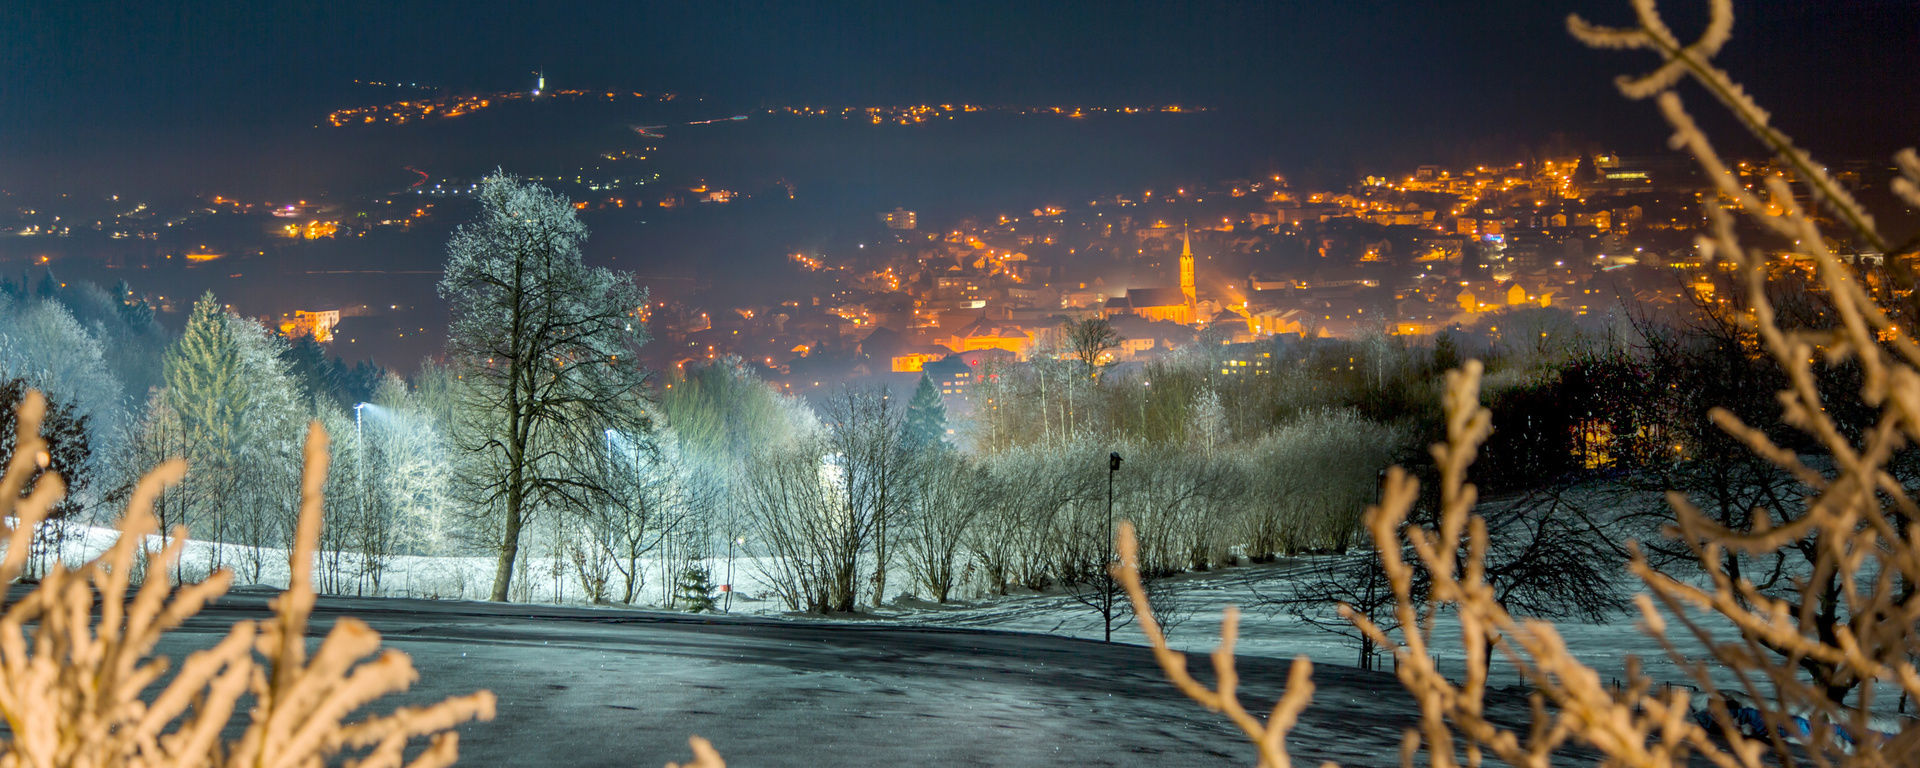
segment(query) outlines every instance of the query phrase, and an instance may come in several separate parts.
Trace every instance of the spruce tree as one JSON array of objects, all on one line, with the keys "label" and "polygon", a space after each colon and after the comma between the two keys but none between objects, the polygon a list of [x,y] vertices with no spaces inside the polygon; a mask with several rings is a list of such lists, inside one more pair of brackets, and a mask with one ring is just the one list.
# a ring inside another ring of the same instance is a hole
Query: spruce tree
[{"label": "spruce tree", "polygon": [[[191,490],[182,500],[185,507],[200,507],[211,511],[210,527],[203,535],[213,541],[227,541],[229,504],[236,481],[234,469],[252,396],[244,375],[240,341],[234,336],[225,310],[210,291],[196,302],[180,339],[167,349],[161,360],[166,404],[179,416],[190,473],[187,484]],[[182,509],[183,519],[194,513]]]},{"label": "spruce tree", "polygon": [[[31,488],[46,471],[56,473],[65,484],[67,495],[53,510],[53,518],[64,517],[80,509],[77,499],[85,494],[93,478],[92,446],[90,441],[89,416],[82,413],[71,403],[49,399],[42,417],[40,433],[46,444],[48,463],[29,475],[26,487]],[[11,466],[17,438],[17,410],[33,386],[27,379],[15,377],[0,383],[0,466]]]},{"label": "spruce tree", "polygon": [[908,407],[905,422],[906,440],[909,445],[918,447],[943,445],[946,429],[946,413],[941,395],[929,375],[924,372]]},{"label": "spruce tree", "polygon": [[709,571],[705,566],[696,564],[688,567],[681,574],[676,584],[676,603],[689,612],[712,612],[716,606]]},{"label": "spruce tree", "polygon": [[128,328],[137,331],[145,331],[154,321],[154,310],[144,299],[136,297],[132,288],[126,281],[122,280],[115,284],[114,293],[120,318]]},{"label": "spruce tree", "polygon": [[290,372],[300,384],[303,391],[313,396],[318,396],[339,407],[349,408],[358,401],[348,401],[340,385],[339,363],[337,359],[329,359],[324,348],[309,335],[303,335],[292,340],[281,356],[288,365]]},{"label": "spruce tree", "polygon": [[226,312],[210,290],[195,303],[180,339],[167,350],[163,357],[163,375],[167,390],[168,404],[179,414],[190,446],[215,468],[228,466],[237,447],[242,418],[248,409],[250,394],[242,379],[239,346],[226,320]]},{"label": "spruce tree", "polygon": [[44,274],[36,290],[38,297],[44,299],[58,299],[62,293],[63,287],[50,268]]}]

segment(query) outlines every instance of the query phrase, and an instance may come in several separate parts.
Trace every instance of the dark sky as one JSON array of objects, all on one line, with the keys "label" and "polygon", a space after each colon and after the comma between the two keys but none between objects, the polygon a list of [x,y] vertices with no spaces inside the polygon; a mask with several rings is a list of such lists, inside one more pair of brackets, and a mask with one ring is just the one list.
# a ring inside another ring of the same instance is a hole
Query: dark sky
[{"label": "dark sky", "polygon": [[[486,90],[524,87],[530,70],[544,66],[551,84],[674,90],[744,105],[971,100],[985,102],[1181,102],[1206,104],[1293,125],[1286,137],[1337,153],[1407,150],[1540,141],[1557,131],[1579,139],[1652,145],[1661,133],[1650,105],[1627,105],[1609,86],[1611,75],[1647,67],[1650,54],[1586,50],[1563,32],[1569,10],[1599,21],[1627,21],[1625,0],[1244,2],[1240,0],[1047,2],[811,3],[777,1],[565,2],[331,0],[152,3],[14,0],[0,5],[0,173],[13,153],[72,151],[133,136],[178,136],[312,116],[338,104],[351,78],[400,79]],[[1882,154],[1919,134],[1920,8],[1891,0],[1736,0],[1741,19],[1724,62],[1783,118],[1789,131],[1831,154]],[[1669,0],[1676,25],[1689,28],[1705,1]]]}]

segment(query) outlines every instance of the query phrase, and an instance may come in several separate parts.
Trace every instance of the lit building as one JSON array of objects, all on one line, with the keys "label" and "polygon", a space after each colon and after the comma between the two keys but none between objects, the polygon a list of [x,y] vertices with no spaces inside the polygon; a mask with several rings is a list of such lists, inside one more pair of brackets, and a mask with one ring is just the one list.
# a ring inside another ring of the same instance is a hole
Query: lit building
[{"label": "lit building", "polygon": [[1266,375],[1273,370],[1273,346],[1265,343],[1243,343],[1222,346],[1217,362],[1219,373],[1224,376],[1247,375]]},{"label": "lit building", "polygon": [[1190,245],[1190,236],[1183,223],[1183,245],[1179,263],[1179,269],[1180,289],[1190,313],[1196,304],[1197,292],[1196,294],[1194,260]]},{"label": "lit building", "polygon": [[337,310],[309,311],[300,310],[292,313],[291,319],[283,319],[279,326],[280,333],[289,339],[310,336],[317,342],[325,343],[333,340],[333,331],[341,319],[341,312]]},{"label": "lit building", "polygon": [[1118,315],[1135,315],[1150,321],[1167,321],[1184,325],[1193,323],[1194,309],[1186,300],[1183,294],[1173,289],[1163,288],[1146,288],[1142,289],[1129,289],[1125,295],[1108,300],[1103,307],[1103,315],[1110,319]]},{"label": "lit building", "polygon": [[925,364],[923,370],[940,388],[943,396],[950,401],[965,401],[968,395],[968,391],[974,382],[974,370],[960,357],[955,355]]},{"label": "lit building", "polygon": [[984,380],[992,380],[996,375],[991,372],[1019,359],[1017,355],[1002,349],[984,349],[954,354],[925,364],[922,370],[940,389],[950,414],[969,412],[972,408],[972,389]]},{"label": "lit building", "polygon": [[1103,316],[1111,319],[1117,315],[1135,315],[1150,321],[1167,321],[1189,326],[1199,320],[1194,261],[1189,236],[1183,227],[1183,245],[1179,263],[1179,289],[1157,288],[1129,289],[1125,295],[1107,300],[1103,307]]},{"label": "lit building", "polygon": [[1306,323],[1311,319],[1309,314],[1299,309],[1268,309],[1251,314],[1248,318],[1249,331],[1255,336],[1267,336],[1285,334],[1305,335]]},{"label": "lit building", "polygon": [[324,238],[330,238],[336,236],[340,227],[338,221],[324,221],[316,219],[309,221],[306,225],[292,224],[284,225],[280,231],[281,235],[288,238],[310,240]]},{"label": "lit building", "polygon": [[1036,342],[1033,335],[1017,325],[996,323],[984,316],[955,332],[953,336],[938,341],[943,345],[962,353],[979,350],[996,349],[1012,353],[1023,360]]},{"label": "lit building", "polygon": [[878,215],[887,228],[898,230],[913,230],[917,228],[917,216],[915,212],[896,207],[894,210]]},{"label": "lit building", "polygon": [[890,358],[890,367],[893,372],[918,372],[923,370],[927,364],[949,356],[952,352],[905,352],[894,355]]}]

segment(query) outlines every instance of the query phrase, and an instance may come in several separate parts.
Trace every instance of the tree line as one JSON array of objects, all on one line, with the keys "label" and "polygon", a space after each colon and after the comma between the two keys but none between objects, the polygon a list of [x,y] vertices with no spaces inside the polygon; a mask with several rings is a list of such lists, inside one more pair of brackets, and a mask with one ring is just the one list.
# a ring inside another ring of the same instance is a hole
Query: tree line
[{"label": "tree line", "polygon": [[[1491,487],[1536,487],[1590,466],[1580,439],[1607,422],[1612,455],[1627,457],[1639,416],[1558,407],[1572,395],[1647,408],[1649,378],[1635,373],[1664,336],[1580,327],[1564,314],[1538,310],[1502,317],[1525,343],[1492,345],[1463,333],[1418,343],[1387,335],[1230,346],[1213,336],[1140,367],[1110,364],[1119,336],[1099,318],[1071,321],[1054,348],[1023,362],[980,366],[966,402],[954,414],[928,378],[913,393],[848,387],[812,403],[783,394],[744,363],[730,359],[658,379],[637,365],[647,293],[631,276],[585,262],[586,231],[566,198],[501,173],[482,185],[476,217],[453,233],[439,293],[454,309],[447,350],[406,380],[369,365],[330,360],[309,338],[289,341],[203,295],[174,338],[128,288],[6,284],[0,374],[51,395],[55,464],[76,486],[75,520],[164,456],[185,455],[192,471],[157,503],[156,514],[214,544],[211,562],[255,581],[270,578],[265,552],[289,543],[297,504],[298,441],[306,421],[320,420],[336,438],[322,589],[377,594],[400,556],[491,557],[491,581],[465,586],[498,601],[545,592],[588,601],[706,606],[718,585],[753,576],[790,610],[844,612],[909,593],[935,601],[1018,590],[1105,589],[1109,512],[1139,529],[1143,572],[1153,576],[1364,546],[1359,513],[1374,498],[1380,469],[1395,462],[1423,463],[1418,447],[1439,434],[1439,374],[1470,354],[1490,360],[1488,387],[1502,417],[1479,478]],[[1125,456],[1125,468],[1109,476],[1108,456]]]}]

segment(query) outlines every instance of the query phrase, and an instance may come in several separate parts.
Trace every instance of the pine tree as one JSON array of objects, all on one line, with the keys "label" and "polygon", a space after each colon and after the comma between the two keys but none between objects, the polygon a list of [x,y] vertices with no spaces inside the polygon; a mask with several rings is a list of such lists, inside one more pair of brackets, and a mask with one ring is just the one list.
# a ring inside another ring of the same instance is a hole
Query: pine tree
[{"label": "pine tree", "polygon": [[[195,303],[181,338],[168,348],[162,359],[165,399],[180,420],[191,473],[187,483],[193,489],[183,500],[183,508],[198,506],[213,512],[207,538],[217,542],[228,540],[228,502],[234,488],[234,467],[241,445],[244,423],[253,395],[244,375],[239,340],[234,337],[226,312],[210,291]],[[183,509],[183,518],[193,514]]]},{"label": "pine tree", "polygon": [[712,612],[716,606],[709,571],[704,565],[695,564],[688,567],[680,575],[676,585],[675,595],[677,604],[689,612]]},{"label": "pine tree", "polygon": [[250,394],[242,379],[239,346],[226,320],[226,312],[210,290],[194,305],[181,338],[163,355],[163,374],[168,392],[169,405],[180,415],[190,445],[198,447],[217,466],[227,466],[237,448],[242,417],[248,409]]},{"label": "pine tree", "polygon": [[54,275],[50,267],[44,274],[36,290],[37,297],[44,299],[56,299],[60,297],[64,286]]},{"label": "pine tree", "polygon": [[154,322],[154,309],[142,298],[136,297],[132,288],[126,281],[122,280],[115,284],[114,296],[118,303],[118,310],[122,321],[129,329],[144,330]]},{"label": "pine tree", "polygon": [[942,446],[947,429],[946,413],[941,394],[928,374],[924,373],[908,406],[905,422],[906,442],[910,447]]},{"label": "pine tree", "polygon": [[[41,422],[41,435],[45,442],[48,463],[30,473],[26,487],[31,488],[42,474],[49,471],[59,475],[66,488],[66,495],[53,510],[53,518],[63,517],[79,509],[78,499],[85,495],[93,477],[92,469],[89,418],[71,403],[48,400]],[[17,437],[17,409],[33,387],[25,378],[13,378],[0,383],[0,466],[11,466]]]},{"label": "pine tree", "polygon": [[318,396],[339,407],[348,408],[359,401],[348,401],[340,386],[339,362],[337,358],[329,360],[323,347],[308,334],[292,340],[283,355],[292,374],[299,383],[303,391],[313,396]]}]

